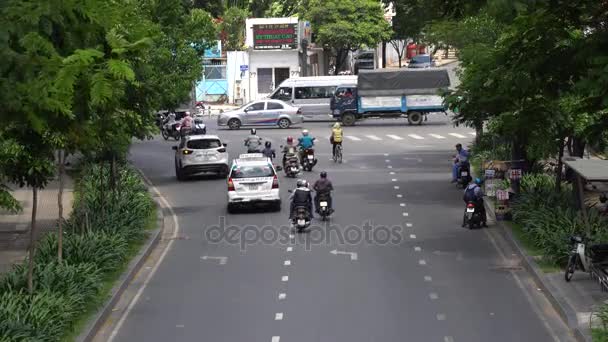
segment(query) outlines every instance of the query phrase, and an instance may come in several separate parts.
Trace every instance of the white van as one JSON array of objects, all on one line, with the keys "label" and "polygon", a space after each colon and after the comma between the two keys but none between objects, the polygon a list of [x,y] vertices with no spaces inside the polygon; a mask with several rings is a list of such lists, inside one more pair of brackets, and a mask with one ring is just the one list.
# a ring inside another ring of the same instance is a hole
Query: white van
[{"label": "white van", "polygon": [[282,100],[300,108],[302,112],[304,120],[307,121],[334,120],[331,118],[330,101],[337,86],[344,84],[356,84],[357,80],[357,76],[316,76],[312,77],[298,77],[290,78],[282,82],[276,90],[268,97],[272,99]]}]

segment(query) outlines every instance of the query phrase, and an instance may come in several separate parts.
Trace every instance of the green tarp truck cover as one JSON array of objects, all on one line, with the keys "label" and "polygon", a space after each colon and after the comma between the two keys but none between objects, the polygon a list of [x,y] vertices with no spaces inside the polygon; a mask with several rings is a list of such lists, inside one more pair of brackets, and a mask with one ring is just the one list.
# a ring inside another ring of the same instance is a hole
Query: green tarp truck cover
[{"label": "green tarp truck cover", "polygon": [[358,77],[358,94],[361,96],[391,96],[414,95],[437,95],[440,90],[447,90],[450,86],[450,79],[447,69],[430,68],[432,69],[409,69],[389,70],[385,69],[371,70],[360,70]]}]

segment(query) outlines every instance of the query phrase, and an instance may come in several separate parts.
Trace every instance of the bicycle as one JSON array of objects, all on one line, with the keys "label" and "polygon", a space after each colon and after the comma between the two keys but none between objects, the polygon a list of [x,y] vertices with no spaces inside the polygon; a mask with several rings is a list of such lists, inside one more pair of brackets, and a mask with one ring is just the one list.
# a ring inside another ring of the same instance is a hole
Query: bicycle
[{"label": "bicycle", "polygon": [[333,156],[334,163],[335,162],[342,163],[342,146],[341,144],[337,144],[335,147],[335,152]]}]

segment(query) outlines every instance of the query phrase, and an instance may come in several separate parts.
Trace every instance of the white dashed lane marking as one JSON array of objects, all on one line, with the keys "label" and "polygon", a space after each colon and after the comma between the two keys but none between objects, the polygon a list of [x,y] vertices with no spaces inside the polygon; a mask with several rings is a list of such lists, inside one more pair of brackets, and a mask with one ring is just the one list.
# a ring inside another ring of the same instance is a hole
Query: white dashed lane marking
[{"label": "white dashed lane marking", "polygon": [[444,342],[454,342],[454,338],[450,336],[445,336],[444,338]]},{"label": "white dashed lane marking", "polygon": [[442,321],[446,320],[446,315],[444,314],[437,314],[437,320]]},{"label": "white dashed lane marking", "polygon": [[432,281],[432,277],[430,276],[424,276],[424,280],[427,282],[431,282]]},{"label": "white dashed lane marking", "polygon": [[416,239],[416,235],[415,234],[411,234],[410,237],[412,239]]},{"label": "white dashed lane marking", "polygon": [[413,224],[411,223],[406,223],[406,227],[408,227],[408,228],[413,226]]},{"label": "white dashed lane marking", "polygon": [[399,186],[394,186],[394,189],[398,190],[399,188]]},{"label": "white dashed lane marking", "polygon": [[424,139],[424,138],[418,135],[414,134],[409,134],[408,136],[415,139],[420,140]]},{"label": "white dashed lane marking", "polygon": [[395,140],[403,140],[403,138],[399,136],[395,135],[387,135],[387,137],[388,137]]},{"label": "white dashed lane marking", "polygon": [[414,246],[414,250],[417,252],[421,252],[422,248],[421,250],[421,247],[416,246],[415,248]]},{"label": "white dashed lane marking", "polygon": [[275,320],[282,320],[283,318],[283,313],[276,313],[275,316]]},{"label": "white dashed lane marking", "polygon": [[405,212],[402,214],[404,217],[408,217],[409,215],[409,213]]},{"label": "white dashed lane marking", "polygon": [[429,296],[431,300],[437,300],[439,298],[438,294],[434,293],[430,293]]},{"label": "white dashed lane marking", "polygon": [[405,207],[407,205],[404,203],[400,203],[401,208],[402,207]]},{"label": "white dashed lane marking", "polygon": [[445,137],[437,134],[428,134],[431,136],[437,139],[445,139]]},{"label": "white dashed lane marking", "polygon": [[378,137],[374,135],[366,135],[366,137],[372,140],[377,141],[383,140]]},{"label": "white dashed lane marking", "polygon": [[459,138],[466,138],[466,136],[456,133],[449,133],[449,135]]},{"label": "white dashed lane marking", "polygon": [[286,251],[287,249],[287,252],[289,252],[293,251],[293,247],[287,247]]},{"label": "white dashed lane marking", "polygon": [[426,261],[424,259],[420,259],[422,260],[419,260],[419,264],[422,265],[426,265]]},{"label": "white dashed lane marking", "polygon": [[287,299],[286,298],[286,294],[285,293],[281,293],[278,295],[278,299],[281,300]]},{"label": "white dashed lane marking", "polygon": [[283,282],[287,282],[289,278],[288,276],[283,276],[282,279]]},{"label": "white dashed lane marking", "polygon": [[290,260],[286,260],[284,263],[284,266],[290,266],[291,265],[291,261]]},{"label": "white dashed lane marking", "polygon": [[273,336],[271,340],[271,342],[280,342],[280,336]]},{"label": "white dashed lane marking", "polygon": [[355,141],[361,141],[361,139],[355,136],[344,136],[348,139]]},{"label": "white dashed lane marking", "polygon": [[400,194],[395,195],[399,198],[403,198],[401,197],[404,195]]}]

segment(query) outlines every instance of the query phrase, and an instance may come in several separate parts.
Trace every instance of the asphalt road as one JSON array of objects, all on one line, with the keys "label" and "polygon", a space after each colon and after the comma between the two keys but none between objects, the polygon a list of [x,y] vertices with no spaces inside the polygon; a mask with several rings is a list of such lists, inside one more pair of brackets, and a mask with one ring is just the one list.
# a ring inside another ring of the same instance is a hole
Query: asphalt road
[{"label": "asphalt road", "polygon": [[[234,341],[287,342],[431,341],[446,342],[569,341],[554,313],[543,299],[539,297],[524,271],[510,266],[510,256],[495,239],[493,229],[469,230],[460,227],[463,206],[461,190],[449,183],[450,160],[455,142],[469,143],[474,135],[470,129],[452,127],[443,115],[434,115],[425,125],[414,127],[390,120],[365,122],[345,129],[344,164],[335,164],[329,160],[329,123],[313,123],[304,125],[319,139],[317,150],[320,162],[305,178],[313,182],[321,170],[326,170],[335,187],[334,200],[335,213],[328,224],[317,221],[309,233],[298,234],[287,229],[288,189],[295,187],[295,180],[279,177],[284,206],[279,213],[259,209],[228,215],[226,211],[226,180],[213,177],[202,177],[178,183],[174,176],[172,143],[158,139],[134,144],[130,157],[160,191],[178,217],[181,239],[176,241],[132,308],[124,311],[124,321],[115,332],[115,341]],[[209,121],[209,133],[218,134],[227,141],[231,158],[245,152],[241,143],[248,131],[219,130]],[[257,134],[275,141],[275,146],[288,135],[299,136],[299,129],[259,129]],[[229,241],[210,241],[210,232],[214,239],[222,222],[224,231],[231,232]]]}]

